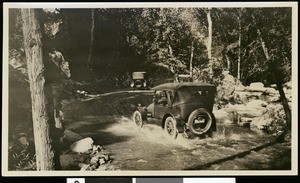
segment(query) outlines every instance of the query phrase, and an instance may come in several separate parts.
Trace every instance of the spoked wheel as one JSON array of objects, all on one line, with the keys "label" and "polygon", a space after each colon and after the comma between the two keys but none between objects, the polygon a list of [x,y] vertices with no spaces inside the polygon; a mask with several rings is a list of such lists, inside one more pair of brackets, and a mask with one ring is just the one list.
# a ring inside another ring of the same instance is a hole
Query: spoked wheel
[{"label": "spoked wheel", "polygon": [[188,126],[190,131],[194,134],[198,135],[202,135],[208,133],[211,129],[213,122],[213,118],[211,114],[211,113],[204,109],[197,109],[191,113],[188,119]]},{"label": "spoked wheel", "polygon": [[167,119],[166,117],[164,128],[168,135],[169,135],[174,139],[176,139],[178,134],[178,131],[176,126],[176,122],[174,118],[172,117],[168,117]]},{"label": "spoked wheel", "polygon": [[142,128],[143,124],[143,122],[142,115],[140,111],[135,111],[133,114],[133,121],[138,127]]}]

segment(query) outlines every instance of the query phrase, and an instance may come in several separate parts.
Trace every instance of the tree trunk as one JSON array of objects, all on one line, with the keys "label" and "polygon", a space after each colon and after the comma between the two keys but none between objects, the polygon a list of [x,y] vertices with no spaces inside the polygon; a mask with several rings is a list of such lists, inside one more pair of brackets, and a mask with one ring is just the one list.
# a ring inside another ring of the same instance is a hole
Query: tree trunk
[{"label": "tree trunk", "polygon": [[212,51],[211,53],[212,45],[212,27],[211,12],[211,8],[208,8],[207,13],[208,29],[208,38],[207,47],[208,55],[209,63],[210,79],[214,78],[213,77],[213,70]]},{"label": "tree trunk", "polygon": [[92,69],[92,57],[93,53],[94,37],[94,32],[95,24],[94,13],[95,15],[94,9],[91,9],[91,31],[90,36],[91,34],[90,41],[90,46],[88,60],[87,67],[88,65],[88,70],[91,71]]},{"label": "tree trunk", "polygon": [[49,90],[45,87],[46,83],[45,74],[45,68],[43,60],[43,54],[41,37],[41,30],[39,22],[37,18],[36,11],[38,10],[30,9],[21,9],[21,14],[23,22],[23,27],[24,45],[26,58],[27,62],[28,76],[29,80],[31,97],[33,126],[34,138],[36,153],[36,160],[37,170],[54,170],[55,167],[54,158],[53,142],[50,136],[51,121],[54,127],[53,116],[53,109],[49,109],[49,106],[47,105],[50,101],[47,97]]},{"label": "tree trunk", "polygon": [[285,111],[287,123],[288,130],[291,131],[291,120],[292,116],[291,115],[291,111],[289,107],[288,102],[283,89],[282,84],[278,81],[280,80],[276,79],[276,73],[273,73],[273,76],[276,82],[276,85],[279,92],[281,101],[284,109]]},{"label": "tree trunk", "polygon": [[227,69],[229,72],[230,74],[231,72],[230,73],[231,68],[231,65],[230,60],[225,52],[224,56],[225,54],[225,58],[227,63]]},{"label": "tree trunk", "polygon": [[[276,82],[276,85],[280,95],[280,99],[282,103],[286,116],[287,125],[289,132],[291,129],[291,111],[289,107],[288,102],[286,98],[285,94],[283,90],[282,83],[280,83],[280,81],[278,77],[278,75],[282,75],[280,74],[282,73],[278,72],[277,66],[275,66],[272,62],[270,65],[274,81]],[[257,32],[259,39],[261,43],[262,48],[266,58],[267,62],[270,61],[270,57],[268,51],[268,50],[263,39],[262,38],[261,32],[259,28],[257,28]],[[254,15],[252,15],[253,21],[255,21],[255,19]]]},{"label": "tree trunk", "polygon": [[240,81],[241,75],[240,68],[241,70],[241,25],[240,14],[239,12],[238,19],[238,32],[239,36],[238,41],[238,61],[237,65],[238,63],[237,68],[237,77],[238,81]]},{"label": "tree trunk", "polygon": [[193,79],[193,63],[192,65],[193,60],[194,48],[194,40],[193,40],[191,45],[191,49],[190,62],[190,77],[192,81]]}]

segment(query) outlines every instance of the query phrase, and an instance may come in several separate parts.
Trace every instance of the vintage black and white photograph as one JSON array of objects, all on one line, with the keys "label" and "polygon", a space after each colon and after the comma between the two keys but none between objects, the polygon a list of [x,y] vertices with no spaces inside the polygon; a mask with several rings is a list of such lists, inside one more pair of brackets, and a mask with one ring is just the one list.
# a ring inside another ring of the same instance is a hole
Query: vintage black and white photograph
[{"label": "vintage black and white photograph", "polygon": [[297,24],[298,20],[297,3],[210,3],[63,3],[4,3],[4,9],[2,137],[2,174],[7,175],[42,175],[94,175],[98,176],[117,175],[178,175],[290,175],[297,174],[298,125],[297,92],[297,61]]}]

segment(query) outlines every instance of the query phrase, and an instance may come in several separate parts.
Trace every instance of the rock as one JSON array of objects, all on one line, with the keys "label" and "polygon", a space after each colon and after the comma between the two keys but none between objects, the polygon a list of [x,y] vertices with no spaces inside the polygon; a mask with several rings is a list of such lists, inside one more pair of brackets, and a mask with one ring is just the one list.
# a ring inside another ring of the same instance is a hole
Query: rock
[{"label": "rock", "polygon": [[239,109],[244,109],[245,107],[246,106],[242,104],[239,104],[235,105],[228,105],[228,107],[224,109],[222,110],[224,110],[228,113],[232,113],[235,112]]},{"label": "rock", "polygon": [[279,102],[280,100],[280,96],[278,95],[273,95],[275,96],[270,96],[267,100],[267,102],[271,102],[269,103],[274,102]]},{"label": "rock", "polygon": [[248,123],[252,122],[253,118],[241,117],[240,120],[240,122],[244,123]]},{"label": "rock", "polygon": [[113,165],[109,164],[104,164],[100,166],[95,170],[98,171],[115,171],[120,169],[115,168]]},{"label": "rock", "polygon": [[269,87],[267,87],[265,91],[266,94],[279,94],[279,93],[276,89]]},{"label": "rock", "polygon": [[248,101],[248,97],[246,97],[250,94],[246,95],[248,94],[245,92],[236,92],[236,94],[241,102],[243,103],[247,103]]},{"label": "rock", "polygon": [[94,145],[93,147],[93,151],[92,149],[93,153],[101,152],[99,151],[104,151],[104,148],[99,145]]},{"label": "rock", "polygon": [[63,141],[64,139],[64,141],[68,141],[68,142],[72,143],[79,140],[83,139],[83,137],[76,133],[72,131],[67,129],[67,130],[64,131]]},{"label": "rock", "polygon": [[250,84],[249,87],[252,88],[263,88],[264,86],[265,85],[261,82],[254,82]]},{"label": "rock", "polygon": [[60,164],[62,168],[63,169],[67,169],[71,168],[78,167],[78,166],[80,162],[80,157],[78,155],[64,154],[66,155],[61,155],[60,158]]},{"label": "rock", "polygon": [[263,101],[259,100],[255,100],[250,102],[245,105],[241,104],[237,105],[231,105],[226,109],[225,110],[226,112],[231,113],[233,114],[233,121],[237,120],[234,118],[236,118],[234,114],[237,113],[239,116],[240,117],[246,117],[251,118],[261,116],[266,112],[266,109],[267,103]]},{"label": "rock", "polygon": [[252,108],[250,109],[255,108],[267,107],[268,103],[267,105],[267,102],[260,100],[253,100],[251,101],[246,104],[246,108]]},{"label": "rock", "polygon": [[75,142],[70,146],[71,151],[79,153],[83,153],[93,148],[93,140],[89,137],[87,138],[85,138]]},{"label": "rock", "polygon": [[240,84],[236,86],[235,87],[235,91],[239,92],[247,90],[246,89],[246,87],[241,84]]},{"label": "rock", "polygon": [[265,115],[266,109],[264,108],[259,108],[261,109],[255,108],[257,109],[251,109],[237,110],[238,115],[241,117],[245,117],[252,118],[262,116],[264,113]]},{"label": "rock", "polygon": [[81,169],[81,171],[85,171],[90,170],[90,165],[88,164],[80,164],[79,166]]},{"label": "rock", "polygon": [[107,170],[107,166],[103,165],[101,166],[100,166],[95,170],[98,171],[106,171]]},{"label": "rock", "polygon": [[100,165],[102,165],[106,163],[107,162],[104,158],[100,158],[99,161]]},{"label": "rock", "polygon": [[95,156],[96,157],[92,157],[90,161],[90,164],[93,165],[99,165],[99,158]]},{"label": "rock", "polygon": [[255,83],[251,83],[249,87],[245,88],[249,91],[252,91],[263,92],[267,89],[264,87],[264,84],[260,82],[253,82]]}]

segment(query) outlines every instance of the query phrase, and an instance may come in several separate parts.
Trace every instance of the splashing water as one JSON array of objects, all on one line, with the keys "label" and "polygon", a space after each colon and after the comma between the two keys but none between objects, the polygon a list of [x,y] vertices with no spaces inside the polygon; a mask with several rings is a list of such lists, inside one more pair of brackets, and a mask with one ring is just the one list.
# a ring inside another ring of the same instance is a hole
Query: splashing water
[{"label": "splashing water", "polygon": [[176,139],[174,139],[167,134],[162,128],[156,125],[149,124],[145,125],[141,128],[137,127],[132,120],[126,117],[122,116],[120,118],[116,119],[119,123],[116,123],[106,130],[106,131],[119,135],[129,136],[137,139],[143,141],[151,142],[152,143],[156,143],[164,145],[169,146],[181,147],[189,149],[195,148],[195,143],[199,143],[199,139],[188,139],[184,138],[180,133]]}]

